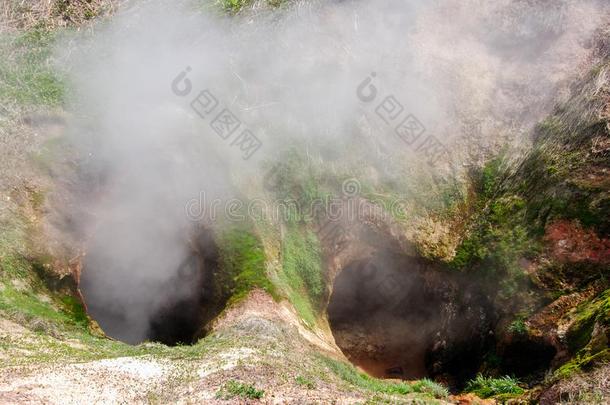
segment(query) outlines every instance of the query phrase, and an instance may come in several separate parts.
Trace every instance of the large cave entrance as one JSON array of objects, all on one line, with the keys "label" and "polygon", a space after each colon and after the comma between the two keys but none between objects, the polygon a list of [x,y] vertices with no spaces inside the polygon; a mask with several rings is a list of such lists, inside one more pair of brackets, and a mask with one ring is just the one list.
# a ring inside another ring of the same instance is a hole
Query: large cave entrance
[{"label": "large cave entrance", "polygon": [[192,344],[205,334],[205,326],[223,310],[226,298],[215,286],[215,279],[218,269],[219,254],[212,232],[206,229],[198,229],[193,236],[181,244],[169,243],[169,239],[156,238],[151,234],[147,243],[127,243],[128,235],[121,235],[126,239],[112,238],[103,228],[98,234],[85,257],[79,286],[89,314],[100,326],[108,336],[133,345],[148,340],[170,345]]},{"label": "large cave entrance", "polygon": [[493,345],[491,309],[484,297],[474,289],[461,284],[457,277],[437,268],[422,258],[412,257],[385,252],[378,252],[370,258],[349,263],[336,277],[327,310],[329,321],[336,343],[350,361],[374,377],[387,378],[414,379],[429,377],[442,381],[454,389],[462,387],[465,382],[474,376],[482,363],[485,354]]}]

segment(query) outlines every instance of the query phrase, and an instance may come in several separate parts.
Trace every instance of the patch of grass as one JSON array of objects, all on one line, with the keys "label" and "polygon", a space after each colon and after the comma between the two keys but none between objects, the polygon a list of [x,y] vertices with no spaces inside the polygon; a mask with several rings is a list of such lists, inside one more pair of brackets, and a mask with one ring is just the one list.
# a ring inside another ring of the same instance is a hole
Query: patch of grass
[{"label": "patch of grass", "polygon": [[306,388],[310,390],[312,390],[316,388],[316,384],[311,380],[307,378],[300,375],[295,378],[295,382],[299,385]]},{"label": "patch of grass", "polygon": [[251,3],[251,0],[220,0],[221,4],[221,6],[225,11],[229,13],[234,14],[238,12],[244,7]]},{"label": "patch of grass", "polygon": [[426,378],[419,380],[412,384],[413,391],[417,393],[427,394],[433,397],[438,398],[446,398],[450,395],[448,389],[444,386],[436,382]]},{"label": "patch of grass", "polygon": [[499,378],[486,377],[480,374],[476,378],[468,382],[464,391],[473,393],[482,398],[488,398],[499,395],[511,394],[516,395],[524,394],[525,390],[519,386],[519,381],[512,377],[506,376]]},{"label": "patch of grass", "polygon": [[65,21],[68,21],[72,23],[79,24],[91,20],[104,12],[104,1],[96,0],[75,1],[71,0],[57,0],[53,3],[52,12],[53,16],[58,17]]},{"label": "patch of grass", "polygon": [[52,46],[56,37],[56,33],[43,27],[38,27],[17,35],[9,36],[5,33],[0,39],[0,47],[3,57],[0,61],[0,100],[10,104],[18,104],[23,106],[36,105],[58,106],[63,102],[65,85],[63,80],[51,66]]},{"label": "patch of grass", "polygon": [[49,303],[41,301],[40,299],[29,285],[25,284],[23,289],[18,289],[10,283],[5,283],[0,293],[0,310],[14,314],[19,313],[30,323],[34,323],[48,321],[67,324],[71,323],[71,319],[65,314],[55,308]]},{"label": "patch of grass", "polygon": [[281,281],[287,286],[288,297],[301,317],[311,326],[315,323],[325,292],[325,283],[323,277],[321,250],[319,242],[314,232],[299,229],[296,225],[288,225],[286,233],[282,241],[282,268],[279,276]]},{"label": "patch of grass", "polygon": [[322,274],[321,251],[320,244],[315,234],[310,231],[301,231],[292,227],[284,238],[282,248],[283,268],[290,281],[290,285],[298,289],[304,288],[314,305],[319,305],[324,295],[324,280]]},{"label": "patch of grass", "polygon": [[411,384],[404,382],[395,382],[373,378],[359,371],[351,365],[325,357],[321,357],[324,364],[335,374],[340,378],[348,383],[360,388],[382,394],[392,394],[405,395],[413,393],[417,393],[436,398],[446,398],[449,394],[448,390],[442,385],[427,379],[417,381]]},{"label": "patch of grass", "polygon": [[219,399],[228,400],[237,397],[244,399],[261,399],[264,395],[264,390],[257,389],[252,385],[233,380],[230,380],[226,382],[216,394],[216,398]]},{"label": "patch of grass", "polygon": [[290,302],[306,325],[312,327],[316,324],[317,320],[316,312],[312,306],[311,302],[305,294],[299,291],[294,290],[288,286],[287,289],[287,297]]},{"label": "patch of grass", "polygon": [[325,357],[321,357],[326,366],[336,375],[344,381],[359,388],[380,393],[395,394],[400,394],[404,395],[414,392],[413,388],[408,384],[402,382],[397,383],[376,379],[358,371],[356,368],[349,364]]}]

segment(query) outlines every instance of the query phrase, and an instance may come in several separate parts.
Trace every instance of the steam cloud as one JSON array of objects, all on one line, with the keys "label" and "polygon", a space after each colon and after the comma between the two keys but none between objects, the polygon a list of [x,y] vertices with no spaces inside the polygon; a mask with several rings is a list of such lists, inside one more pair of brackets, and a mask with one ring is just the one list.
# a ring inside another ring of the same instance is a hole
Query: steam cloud
[{"label": "steam cloud", "polygon": [[[298,2],[280,10],[247,12],[233,19],[195,10],[194,2],[140,1],[62,44],[62,60],[74,86],[73,117],[69,133],[88,159],[82,164],[95,180],[87,184],[99,193],[80,202],[91,215],[82,236],[86,243],[87,303],[112,315],[100,322],[115,336],[136,343],[149,337],[150,318],[164,305],[190,294],[189,282],[176,282],[178,268],[189,254],[188,239],[192,224],[183,210],[186,202],[204,190],[211,199],[251,193],[263,176],[262,163],[279,159],[289,147],[303,147],[316,159],[361,166],[387,164],[378,175],[415,180],[413,173],[444,171],[451,161],[453,168],[475,163],[498,150],[503,143],[527,144],[527,130],[550,109],[550,102],[587,56],[590,40],[609,7],[598,1],[447,0],[429,1],[368,1]],[[421,155],[401,139],[374,112],[378,104],[390,94],[424,126],[426,136],[434,136],[451,153],[431,170]],[[241,151],[210,128],[212,117],[200,118],[189,104],[205,88],[263,143],[251,159],[244,160]],[[378,100],[368,106],[357,97],[356,88],[372,73]],[[176,95],[171,84],[184,71],[193,89],[186,96]]]}]

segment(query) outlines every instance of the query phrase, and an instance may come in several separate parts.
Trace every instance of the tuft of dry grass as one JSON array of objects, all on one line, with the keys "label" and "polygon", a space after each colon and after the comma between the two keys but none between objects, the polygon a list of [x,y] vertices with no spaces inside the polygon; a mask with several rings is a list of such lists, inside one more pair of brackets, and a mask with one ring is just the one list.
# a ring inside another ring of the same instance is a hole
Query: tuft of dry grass
[{"label": "tuft of dry grass", "polygon": [[94,18],[106,16],[113,14],[121,3],[126,0],[5,0],[0,3],[0,33],[6,32],[28,30],[42,26],[48,29],[70,26],[78,26],[86,23]]}]

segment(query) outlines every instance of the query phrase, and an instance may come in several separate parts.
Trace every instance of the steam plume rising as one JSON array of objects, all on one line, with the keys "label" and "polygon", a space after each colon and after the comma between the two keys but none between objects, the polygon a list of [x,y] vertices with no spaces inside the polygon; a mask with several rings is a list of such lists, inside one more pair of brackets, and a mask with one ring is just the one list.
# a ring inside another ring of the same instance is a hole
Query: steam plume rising
[{"label": "steam plume rising", "polygon": [[[100,199],[81,201],[93,216],[86,225],[88,289],[87,303],[118,315],[106,319],[106,326],[117,336],[134,343],[149,337],[150,318],[165,304],[189,295],[191,285],[174,281],[181,264],[189,254],[188,237],[192,224],[184,212],[184,204],[204,189],[208,198],[225,198],[253,191],[240,185],[261,182],[263,161],[277,159],[287,147],[304,147],[322,160],[376,167],[385,160],[393,162],[380,176],[420,181],[413,167],[427,167],[425,160],[375,115],[375,108],[385,96],[393,95],[407,112],[415,116],[450,153],[434,170],[442,171],[448,162],[459,168],[491,155],[504,143],[527,144],[527,130],[550,109],[549,103],[588,54],[588,42],[609,6],[597,1],[445,0],[435,2],[390,0],[386,1],[340,1],[323,4],[300,2],[281,10],[253,13],[230,19],[208,12],[196,12],[190,2],[144,1],[123,10],[110,21],[97,24],[90,34],[73,37],[62,46],[72,51],[62,57],[74,86],[72,137],[88,158],[83,165],[99,183]],[[209,128],[213,116],[201,119],[189,104],[205,88],[263,142],[251,159],[244,160],[240,150]],[[369,108],[356,95],[357,86],[373,73],[378,100]],[[193,88],[184,96],[172,91],[172,83],[183,71]]]}]

